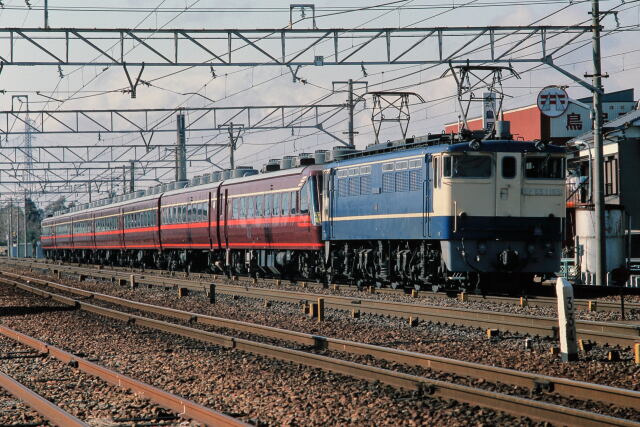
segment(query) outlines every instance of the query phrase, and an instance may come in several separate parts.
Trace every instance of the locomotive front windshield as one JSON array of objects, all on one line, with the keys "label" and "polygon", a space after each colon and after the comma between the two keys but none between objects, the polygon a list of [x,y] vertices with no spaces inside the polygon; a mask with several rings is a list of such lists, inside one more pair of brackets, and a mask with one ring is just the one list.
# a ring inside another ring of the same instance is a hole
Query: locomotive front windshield
[{"label": "locomotive front windshield", "polygon": [[487,178],[491,177],[492,165],[492,158],[488,156],[448,156],[444,158],[444,167],[443,174],[446,177],[461,178]]},{"label": "locomotive front windshield", "polygon": [[564,179],[564,161],[562,157],[557,157],[549,155],[544,156],[527,156],[525,163],[525,178],[542,179]]}]

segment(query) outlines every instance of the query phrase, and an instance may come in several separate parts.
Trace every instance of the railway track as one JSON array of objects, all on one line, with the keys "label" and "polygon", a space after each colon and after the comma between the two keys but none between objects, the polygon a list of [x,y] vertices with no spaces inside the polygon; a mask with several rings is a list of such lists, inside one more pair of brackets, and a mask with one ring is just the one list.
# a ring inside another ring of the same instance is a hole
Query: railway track
[{"label": "railway track", "polygon": [[[558,405],[518,398],[410,375],[323,356],[221,335],[210,332],[121,312],[87,303],[86,300],[99,301],[148,313],[158,314],[173,319],[236,330],[313,347],[358,354],[366,354],[389,361],[419,366],[515,385],[528,387],[539,392],[546,390],[575,398],[596,400],[610,404],[635,408],[640,405],[640,393],[633,391],[562,379],[536,375],[387,348],[323,337],[199,314],[146,304],[75,288],[39,279],[13,275],[14,279],[2,278],[2,282],[39,295],[101,315],[215,344],[328,370],[372,381],[378,381],[397,387],[425,392],[439,397],[477,404],[521,416],[526,416],[539,420],[554,420],[547,416],[562,416],[563,421],[570,425],[635,425],[634,423],[600,415],[593,419],[582,411],[574,412]],[[38,289],[32,285],[13,280],[20,279],[69,293],[80,295],[82,299],[74,299]]]},{"label": "railway track", "polygon": [[[205,425],[238,426],[246,425],[234,419],[188,400],[98,365],[84,358],[4,326],[0,325],[0,336],[12,350],[16,347],[32,349],[31,354],[27,351],[4,353],[3,369],[19,372],[33,384],[48,384],[40,387],[51,398],[62,401],[79,412],[95,401],[88,401],[79,406],[77,397],[71,401],[67,395],[72,394],[71,390],[81,388],[80,398],[99,400],[102,406],[112,405],[118,407],[132,398],[124,393],[130,391],[154,403],[142,405],[141,411],[155,413],[152,417],[135,415],[133,419],[143,422],[179,424],[183,419],[190,419]],[[0,386],[38,412],[52,424],[62,426],[88,426],[85,422],[56,405],[7,374],[0,371]],[[158,406],[166,408],[171,412],[153,410]]]},{"label": "railway track", "polygon": [[[218,282],[222,283],[249,286],[253,285],[253,279],[240,276],[233,280],[221,275],[198,273],[170,272],[162,270],[150,269],[145,270],[122,267],[109,266],[108,270],[117,272],[124,275],[137,274],[148,276],[172,277],[178,279]],[[496,295],[480,295],[468,293],[464,295],[468,301],[485,302],[518,306],[527,305],[541,307],[557,307],[557,299],[553,297],[530,295],[519,297],[512,297]],[[576,310],[593,311],[616,312],[632,310],[640,310],[640,303],[630,302],[616,302],[594,299],[576,298],[575,303]],[[300,287],[301,284],[310,290],[328,287],[321,283],[269,278],[260,278],[261,282],[275,287],[283,285]],[[63,264],[52,264],[49,260],[27,259],[11,259],[12,264],[23,264],[30,267],[41,266],[50,269],[59,269]],[[377,294],[395,296],[402,296],[408,294],[407,290],[386,288],[371,288]],[[450,298],[450,294],[443,292],[423,292],[417,294],[431,297]],[[354,289],[353,285],[337,284],[329,286],[338,289]],[[82,265],[82,267],[104,268],[97,265]]]},{"label": "railway track", "polygon": [[[215,291],[224,294],[297,304],[307,302],[318,297],[322,297],[327,308],[403,318],[410,318],[462,326],[492,329],[536,336],[557,337],[557,319],[553,318],[527,315],[418,304],[331,295],[317,295],[306,292],[281,290],[236,285],[216,284]],[[82,277],[92,277],[98,279],[115,281],[122,280],[129,282],[132,277],[136,285],[143,285],[167,288],[183,288],[201,292],[208,292],[211,281],[207,279],[186,279],[95,268],[24,262],[22,265],[45,270],[62,272]],[[578,338],[596,343],[625,347],[631,347],[640,340],[640,325],[612,322],[576,320]]]},{"label": "railway track", "polygon": [[16,398],[23,402],[43,416],[50,424],[55,425],[74,427],[84,427],[88,425],[58,406],[47,400],[10,376],[0,370],[0,387]]}]

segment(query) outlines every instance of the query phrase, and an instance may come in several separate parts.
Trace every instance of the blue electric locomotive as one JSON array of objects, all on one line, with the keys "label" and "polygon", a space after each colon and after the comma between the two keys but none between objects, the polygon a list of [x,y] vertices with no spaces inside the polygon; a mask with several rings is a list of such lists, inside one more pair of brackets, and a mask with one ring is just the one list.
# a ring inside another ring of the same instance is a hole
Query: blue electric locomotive
[{"label": "blue electric locomotive", "polygon": [[494,140],[437,144],[435,139],[396,146],[391,143],[377,145],[368,150],[325,165],[322,226],[327,271],[329,275],[365,283],[389,284],[393,286],[411,284],[418,288],[425,285],[474,286],[485,276],[513,277],[504,273],[537,274],[552,273],[559,270],[565,210],[565,157],[563,148],[540,143],[505,140]]}]

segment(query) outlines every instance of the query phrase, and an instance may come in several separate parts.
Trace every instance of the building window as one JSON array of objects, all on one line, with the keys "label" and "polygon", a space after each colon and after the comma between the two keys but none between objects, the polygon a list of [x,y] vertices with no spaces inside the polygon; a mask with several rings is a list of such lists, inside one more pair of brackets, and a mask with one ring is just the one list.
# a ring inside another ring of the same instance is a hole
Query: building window
[{"label": "building window", "polygon": [[614,156],[610,156],[605,158],[604,167],[604,178],[605,184],[604,188],[605,192],[605,196],[610,196],[619,194],[618,171],[618,159]]}]

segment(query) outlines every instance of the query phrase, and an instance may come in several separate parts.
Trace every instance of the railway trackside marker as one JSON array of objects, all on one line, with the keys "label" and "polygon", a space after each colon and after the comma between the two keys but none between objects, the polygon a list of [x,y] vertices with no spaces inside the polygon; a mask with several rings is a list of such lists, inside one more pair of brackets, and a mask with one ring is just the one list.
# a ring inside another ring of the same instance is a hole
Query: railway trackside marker
[{"label": "railway trackside marker", "polygon": [[206,291],[210,303],[215,304],[216,302],[216,284],[214,283],[210,283],[207,288]]},{"label": "railway trackside marker", "polygon": [[640,364],[640,343],[635,343],[634,346],[634,359],[636,364]]},{"label": "railway trackside marker", "polygon": [[597,302],[592,300],[589,300],[588,303],[588,311],[591,312],[596,312],[597,310]]},{"label": "railway trackside marker", "polygon": [[135,290],[137,286],[136,284],[135,275],[131,274],[130,277],[130,287],[133,291],[134,288]]},{"label": "railway trackside marker", "polygon": [[309,316],[311,318],[318,318],[318,304],[316,303],[311,303],[310,307]]},{"label": "railway trackside marker", "polygon": [[412,289],[411,294],[412,298],[417,298],[418,296],[418,291],[416,289]]},{"label": "railway trackside marker", "polygon": [[486,331],[487,338],[492,339],[490,338],[495,338],[498,336],[499,332],[497,329],[494,329],[488,328]]},{"label": "railway trackside marker", "polygon": [[561,358],[563,362],[574,361],[578,360],[577,351],[576,326],[574,317],[575,303],[573,289],[570,283],[566,279],[558,277],[556,284],[556,291],[558,303],[558,314]]},{"label": "railway trackside marker", "polygon": [[325,307],[324,298],[318,298],[318,303],[317,301],[318,309],[318,322],[320,322],[324,321],[324,309]]}]

